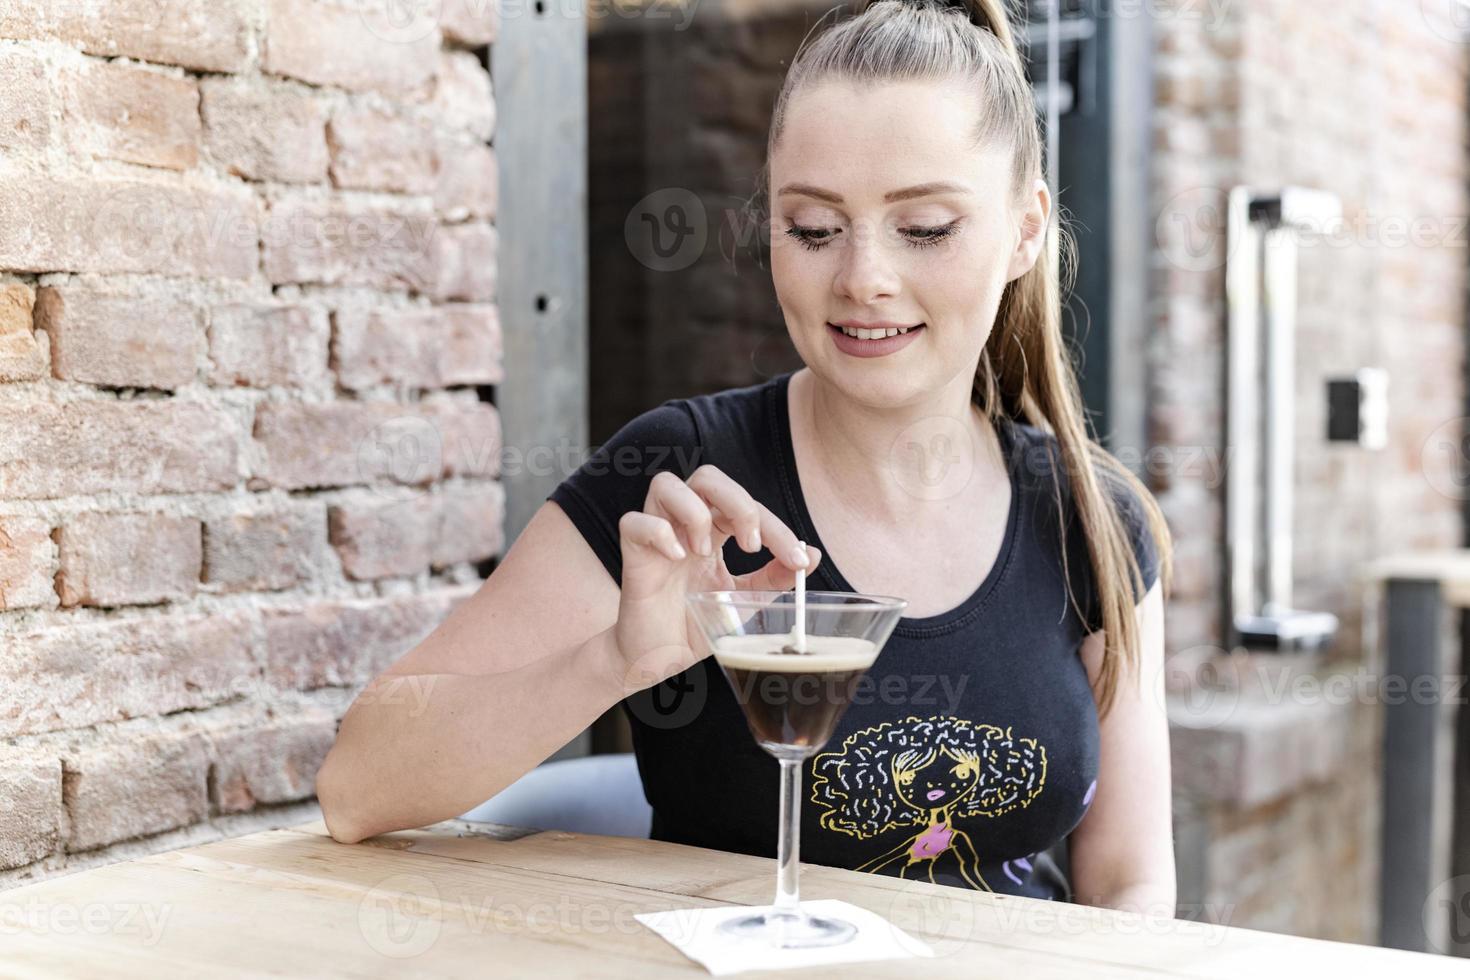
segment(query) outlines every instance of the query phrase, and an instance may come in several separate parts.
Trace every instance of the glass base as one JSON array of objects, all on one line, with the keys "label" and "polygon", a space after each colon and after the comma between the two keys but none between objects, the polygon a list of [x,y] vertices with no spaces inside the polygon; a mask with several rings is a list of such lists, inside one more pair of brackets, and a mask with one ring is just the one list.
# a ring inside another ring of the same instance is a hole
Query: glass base
[{"label": "glass base", "polygon": [[782,948],[804,948],[836,945],[850,941],[857,933],[856,927],[841,919],[811,916],[804,913],[788,913],[766,912],[725,920],[719,927],[719,932],[744,940],[758,942]]}]

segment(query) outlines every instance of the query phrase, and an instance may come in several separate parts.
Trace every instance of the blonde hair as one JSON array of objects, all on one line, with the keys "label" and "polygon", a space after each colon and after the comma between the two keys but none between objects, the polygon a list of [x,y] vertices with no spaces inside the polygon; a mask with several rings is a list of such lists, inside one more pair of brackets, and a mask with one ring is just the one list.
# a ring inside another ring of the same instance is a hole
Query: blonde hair
[{"label": "blonde hair", "polygon": [[[1061,297],[1076,268],[1075,244],[1059,220],[1049,223],[1043,254],[1028,272],[1005,284],[993,328],[977,366],[972,399],[993,423],[1003,417],[1035,426],[1055,436],[1090,557],[1105,640],[1103,661],[1094,692],[1102,717],[1109,711],[1125,668],[1137,675],[1140,655],[1135,606],[1144,593],[1141,571],[1113,492],[1131,490],[1140,500],[1159,559],[1159,576],[1167,597],[1172,573],[1172,539],[1160,507],[1138,478],[1086,433],[1081,395],[1061,331]],[[855,15],[804,41],[789,68],[774,109],[757,195],[769,184],[769,161],[780,139],[790,101],[809,84],[836,79],[861,86],[900,81],[963,81],[984,100],[974,135],[975,147],[1006,146],[1012,150],[1011,188],[1013,207],[1023,205],[1043,172],[1043,144],[1032,92],[1015,39],[1006,0],[858,0]],[[1063,494],[1054,468],[1054,496],[1060,514]],[[1086,621],[1066,574],[1070,601]],[[1062,528],[1062,562],[1067,571],[1066,527]]]}]

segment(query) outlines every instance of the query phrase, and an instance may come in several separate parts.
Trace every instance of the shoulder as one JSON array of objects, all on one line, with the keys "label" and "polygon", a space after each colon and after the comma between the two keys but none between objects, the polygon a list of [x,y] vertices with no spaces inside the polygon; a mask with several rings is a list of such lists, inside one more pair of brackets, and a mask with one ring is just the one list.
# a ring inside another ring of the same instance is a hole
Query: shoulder
[{"label": "shoulder", "polygon": [[[686,478],[702,462],[715,462],[717,458],[740,453],[737,443],[763,439],[769,434],[771,399],[779,392],[780,377],[762,383],[670,400],[640,414],[627,422],[592,455],[591,459],[612,458],[620,454],[626,459],[653,463],[654,471],[665,468],[677,470]],[[659,466],[655,458],[677,456],[672,466]]]},{"label": "shoulder", "polygon": [[760,456],[769,443],[767,409],[774,380],[757,385],[667,401],[630,419],[561,481],[547,497],[563,509],[594,549],[616,581],[620,579],[621,563],[617,531],[618,520],[626,512],[643,508],[650,483],[658,473],[669,470],[684,480],[708,462],[739,478],[748,469],[760,469],[748,460]]},{"label": "shoulder", "polygon": [[[1016,438],[1019,474],[1029,482],[1050,486],[1055,482],[1059,487],[1064,505],[1070,509],[1074,506],[1072,486],[1066,467],[1062,465],[1060,442],[1054,434],[1029,423],[1010,421],[1009,425]],[[1104,491],[1125,520],[1144,520],[1152,495],[1137,477],[1128,472],[1124,466],[1103,447],[1094,442],[1089,442],[1091,468],[1100,489]]]},{"label": "shoulder", "polygon": [[[1096,601],[1089,550],[1070,477],[1061,460],[1060,442],[1054,434],[1031,424],[1012,421],[1009,425],[1016,438],[1017,476],[1028,489],[1051,501],[1060,500],[1060,519],[1070,561],[1076,563],[1072,574],[1081,576],[1082,591],[1088,598],[1088,609]],[[1159,507],[1144,483],[1103,447],[1089,442],[1089,462],[1096,484],[1115,513],[1138,564],[1143,581],[1143,591],[1137,595],[1140,601],[1158,578],[1162,542],[1156,540],[1149,513]],[[1056,514],[1055,505],[1045,508]]]}]

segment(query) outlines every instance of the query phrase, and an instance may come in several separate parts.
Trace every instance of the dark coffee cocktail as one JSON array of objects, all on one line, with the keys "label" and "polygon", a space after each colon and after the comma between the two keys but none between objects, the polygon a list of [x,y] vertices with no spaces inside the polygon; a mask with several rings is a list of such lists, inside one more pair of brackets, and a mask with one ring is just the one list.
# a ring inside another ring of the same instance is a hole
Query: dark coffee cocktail
[{"label": "dark coffee cocktail", "polygon": [[855,694],[857,686],[878,655],[877,645],[863,638],[843,636],[807,636],[802,651],[794,647],[791,635],[729,635],[718,638],[713,653],[730,683],[757,741],[769,751],[794,749],[804,754],[816,751],[826,743]]}]

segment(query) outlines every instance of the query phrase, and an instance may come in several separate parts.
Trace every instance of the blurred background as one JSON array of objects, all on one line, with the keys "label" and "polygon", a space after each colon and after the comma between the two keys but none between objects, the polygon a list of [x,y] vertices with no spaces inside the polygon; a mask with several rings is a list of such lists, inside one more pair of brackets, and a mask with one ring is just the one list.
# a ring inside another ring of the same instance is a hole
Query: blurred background
[{"label": "blurred background", "polygon": [[[666,399],[753,383],[798,366],[774,297],[762,228],[749,208],[783,71],[805,35],[837,6],[797,0],[348,2],[335,0],[111,1],[74,5],[0,0],[0,799],[0,888],[144,853],[313,818],[312,777],[356,691],[471,594],[554,486],[624,422]],[[1462,654],[1470,592],[1467,528],[1467,104],[1470,10],[1461,0],[1036,0],[1016,6],[1060,209],[1078,245],[1078,273],[1064,321],[1095,437],[1137,472],[1165,508],[1177,552],[1166,622],[1180,916],[1296,935],[1470,955],[1470,732]],[[626,719],[611,711],[547,763],[629,752]],[[516,804],[554,810],[559,789],[530,781]]]}]

